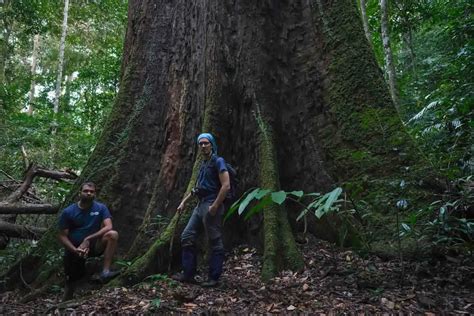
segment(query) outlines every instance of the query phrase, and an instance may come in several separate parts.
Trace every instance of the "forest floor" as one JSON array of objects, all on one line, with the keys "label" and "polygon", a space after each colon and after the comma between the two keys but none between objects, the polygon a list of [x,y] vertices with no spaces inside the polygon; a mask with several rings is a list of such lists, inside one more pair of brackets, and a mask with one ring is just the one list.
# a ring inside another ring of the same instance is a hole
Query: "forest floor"
[{"label": "forest floor", "polygon": [[222,313],[243,314],[293,313],[330,314],[347,312],[366,313],[409,313],[430,315],[439,314],[474,314],[474,264],[471,257],[458,256],[454,257],[447,256],[428,260],[404,261],[403,284],[400,261],[396,260],[383,260],[377,256],[362,257],[351,250],[336,248],[327,242],[311,238],[309,242],[300,246],[305,260],[305,270],[298,272],[285,271],[268,283],[263,283],[260,279],[261,258],[255,249],[243,246],[236,248],[229,254],[220,286],[212,289],[205,289],[199,286],[178,283],[163,275],[155,275],[132,287],[126,288],[82,289],[78,294],[82,296],[75,301],[60,303],[61,294],[57,289],[25,304],[19,304],[19,294],[11,292],[2,294],[0,314],[150,314],[154,313],[173,314],[189,313],[204,314]]}]

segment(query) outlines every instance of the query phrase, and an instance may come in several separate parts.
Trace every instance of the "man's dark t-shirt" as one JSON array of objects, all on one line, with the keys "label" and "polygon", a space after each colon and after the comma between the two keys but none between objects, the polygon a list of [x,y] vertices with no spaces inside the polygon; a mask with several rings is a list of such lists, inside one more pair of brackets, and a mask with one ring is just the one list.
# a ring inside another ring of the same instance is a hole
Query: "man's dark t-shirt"
[{"label": "man's dark t-shirt", "polygon": [[200,191],[199,195],[202,201],[212,201],[216,199],[218,194],[221,187],[220,179],[219,174],[223,172],[228,171],[226,165],[224,158],[220,157],[214,154],[209,161],[204,161],[201,165],[196,186]]},{"label": "man's dark t-shirt", "polygon": [[112,217],[108,209],[104,204],[94,201],[91,208],[87,210],[82,210],[77,203],[72,204],[62,211],[59,221],[59,229],[63,230],[65,229],[69,229],[68,237],[75,247],[78,247],[84,239],[86,237],[100,230],[102,222],[106,219]]}]

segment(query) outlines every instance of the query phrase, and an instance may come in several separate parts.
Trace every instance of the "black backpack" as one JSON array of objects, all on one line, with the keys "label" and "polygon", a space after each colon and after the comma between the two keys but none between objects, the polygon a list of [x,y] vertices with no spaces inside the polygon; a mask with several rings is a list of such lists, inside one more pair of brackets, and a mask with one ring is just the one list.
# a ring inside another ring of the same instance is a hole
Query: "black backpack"
[{"label": "black backpack", "polygon": [[[236,170],[231,164],[226,161],[226,167],[229,174],[230,182],[230,190],[227,192],[225,201],[224,202],[226,206],[230,206],[236,200],[237,196],[237,190],[239,181],[238,179],[238,175]],[[217,155],[213,155],[212,158],[212,164],[213,162],[216,168],[218,166],[215,164],[215,160],[219,157]]]}]

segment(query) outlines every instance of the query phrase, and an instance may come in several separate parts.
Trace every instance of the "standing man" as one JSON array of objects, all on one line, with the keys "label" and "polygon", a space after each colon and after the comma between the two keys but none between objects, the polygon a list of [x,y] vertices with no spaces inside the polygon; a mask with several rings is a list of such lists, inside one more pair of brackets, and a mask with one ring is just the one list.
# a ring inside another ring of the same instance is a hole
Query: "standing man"
[{"label": "standing man", "polygon": [[81,185],[79,196],[79,201],[69,206],[63,210],[59,220],[59,240],[65,246],[64,261],[64,266],[66,278],[66,283],[64,295],[64,300],[72,299],[74,291],[75,283],[83,277],[85,273],[85,264],[87,256],[98,256],[103,253],[104,255],[103,269],[100,275],[100,280],[105,283],[120,272],[116,271],[111,271],[110,268],[117,245],[118,237],[118,233],[113,229],[111,215],[107,207],[103,204],[95,201],[96,185],[91,182],[86,182]]},{"label": "standing man", "polygon": [[204,227],[208,238],[211,252],[210,255],[208,281],[201,284],[204,287],[214,287],[218,285],[218,280],[222,272],[224,257],[224,249],[222,239],[222,222],[224,210],[224,202],[227,193],[230,189],[230,180],[225,161],[222,157],[217,156],[217,145],[213,136],[208,133],[203,133],[198,136],[197,141],[200,151],[204,159],[201,165],[196,185],[192,192],[185,197],[176,210],[181,213],[185,208],[185,204],[193,194],[197,196],[199,201],[192,214],[186,227],[181,235],[182,257],[183,274],[175,276],[178,281],[192,283],[196,283],[195,278],[197,261],[195,245],[199,230]]}]

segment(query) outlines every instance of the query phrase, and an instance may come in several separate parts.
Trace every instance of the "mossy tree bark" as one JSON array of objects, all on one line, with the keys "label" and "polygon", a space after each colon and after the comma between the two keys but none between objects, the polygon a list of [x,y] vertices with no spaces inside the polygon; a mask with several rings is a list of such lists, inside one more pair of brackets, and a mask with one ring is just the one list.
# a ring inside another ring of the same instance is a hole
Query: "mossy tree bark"
[{"label": "mossy tree bark", "polygon": [[[116,283],[138,282],[151,273],[164,272],[170,259],[168,249],[171,235],[177,240],[191,212],[179,217],[174,212],[183,195],[193,186],[199,163],[195,139],[201,131],[210,131],[216,135],[220,146],[219,154],[238,167],[242,188],[257,186],[272,189],[325,191],[335,184],[346,185],[356,198],[375,185],[375,180],[401,174],[403,165],[412,158],[404,149],[406,138],[390,99],[380,70],[365,38],[355,2],[350,0],[279,1],[144,1],[130,0],[129,5],[129,20],[125,41],[120,91],[104,131],[82,174],[82,179],[94,180],[99,186],[101,199],[108,204],[113,213],[115,229],[120,232],[120,253],[136,260]],[[285,209],[278,207],[269,207],[264,210],[264,253],[263,278],[268,279],[282,269],[297,269],[303,266],[302,256],[297,252]],[[172,217],[169,224],[161,230],[154,229],[157,215]],[[40,248],[59,248],[48,235]],[[46,261],[38,253],[31,256],[39,264]]]}]

